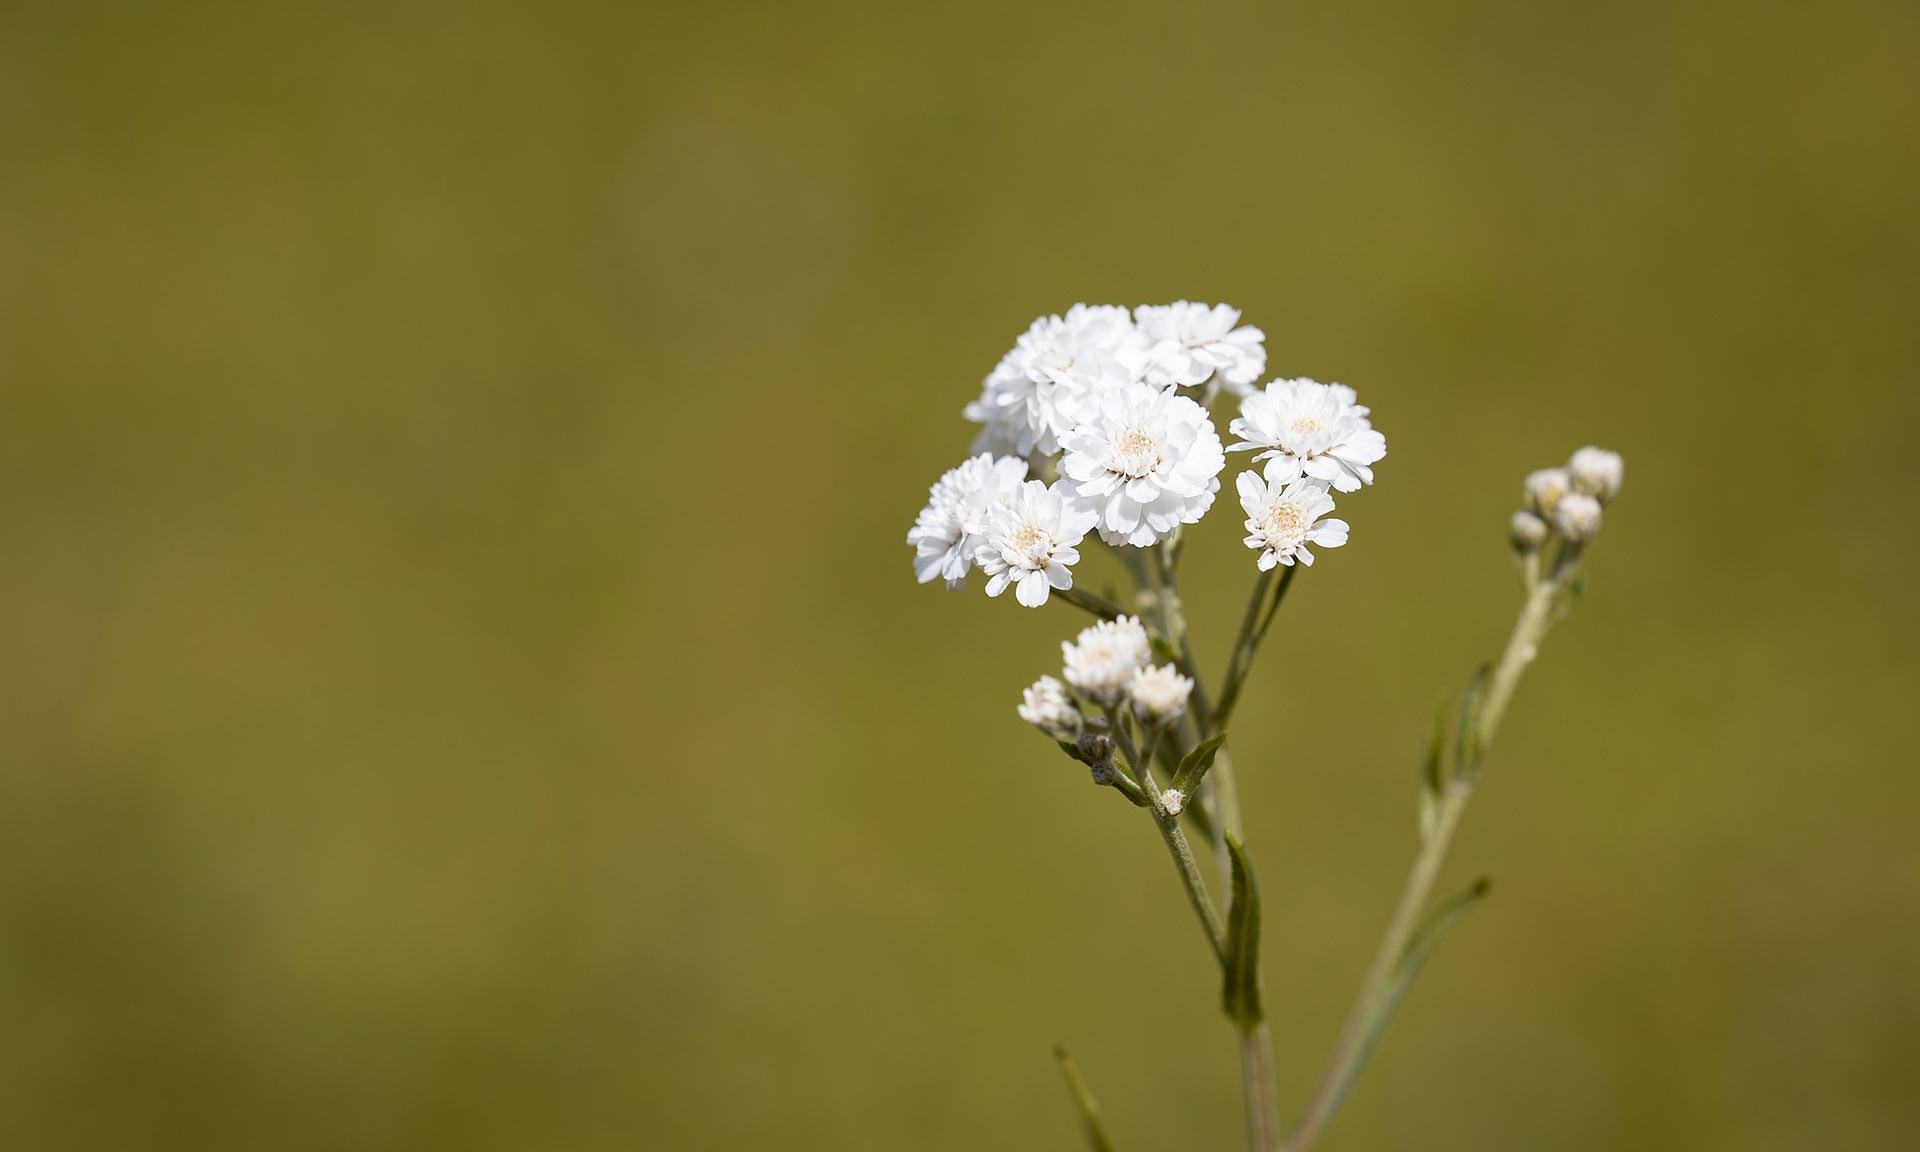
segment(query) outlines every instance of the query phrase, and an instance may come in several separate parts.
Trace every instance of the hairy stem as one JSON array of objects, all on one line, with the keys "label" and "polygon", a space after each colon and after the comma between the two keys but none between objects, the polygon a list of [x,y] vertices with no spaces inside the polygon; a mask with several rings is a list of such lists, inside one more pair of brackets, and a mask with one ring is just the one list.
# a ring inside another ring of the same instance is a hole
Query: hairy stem
[{"label": "hairy stem", "polygon": [[1132,765],[1154,823],[1169,851],[1189,901],[1200,921],[1216,960],[1223,959],[1225,951],[1225,932],[1223,924],[1207,890],[1196,860],[1176,815],[1168,811],[1151,768],[1151,755],[1160,733],[1159,727],[1148,728],[1143,748],[1136,752],[1132,740],[1128,738],[1123,714],[1110,706],[1106,711],[1110,725]]},{"label": "hairy stem", "polygon": [[1249,1147],[1254,1152],[1280,1152],[1282,1136],[1274,1076],[1271,1033],[1267,1024],[1263,1021],[1253,1028],[1240,1030],[1239,1045],[1242,1063],[1245,1110]]},{"label": "hairy stem", "polygon": [[[1272,1062],[1271,1030],[1264,1020],[1251,1028],[1240,1029],[1239,1041],[1249,1145],[1252,1152],[1278,1152],[1281,1132]],[[1177,575],[1162,549],[1154,548],[1146,558],[1146,569],[1162,624],[1177,654],[1177,666],[1194,684],[1187,711],[1198,741],[1215,731],[1214,712],[1193,654],[1184,618],[1178,607]],[[1231,891],[1231,863],[1224,842],[1229,830],[1238,839],[1245,839],[1231,758],[1224,748],[1217,754],[1206,785],[1213,797],[1212,846],[1223,891]]]}]

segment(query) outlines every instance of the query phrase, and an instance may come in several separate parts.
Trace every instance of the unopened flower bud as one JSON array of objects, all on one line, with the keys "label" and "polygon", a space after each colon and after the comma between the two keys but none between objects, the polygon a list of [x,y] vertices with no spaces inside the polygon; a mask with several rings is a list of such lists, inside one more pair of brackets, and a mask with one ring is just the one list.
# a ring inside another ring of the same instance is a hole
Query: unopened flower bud
[{"label": "unopened flower bud", "polygon": [[1568,470],[1561,468],[1552,468],[1534,471],[1524,481],[1524,493],[1526,501],[1533,511],[1544,518],[1551,518],[1561,499],[1571,490],[1572,482]]},{"label": "unopened flower bud", "polygon": [[1155,667],[1147,667],[1134,672],[1130,680],[1129,689],[1135,715],[1145,722],[1156,725],[1168,723],[1182,715],[1193,687],[1193,680],[1178,673],[1172,664]]},{"label": "unopened flower bud", "polygon": [[1060,740],[1075,740],[1083,728],[1083,718],[1077,706],[1059,681],[1049,676],[1043,676],[1023,692],[1022,702],[1017,708],[1018,716],[1053,738]]},{"label": "unopened flower bud", "polygon": [[1599,530],[1602,517],[1601,505],[1597,499],[1584,493],[1574,492],[1566,495],[1559,502],[1554,515],[1554,523],[1562,535],[1571,543],[1580,544],[1590,540]]},{"label": "unopened flower bud", "polygon": [[1186,797],[1182,791],[1175,789],[1170,789],[1163,792],[1160,798],[1163,805],[1169,815],[1178,815],[1183,809]]},{"label": "unopened flower bud", "polygon": [[1618,453],[1590,446],[1577,450],[1571,458],[1568,467],[1572,486],[1575,491],[1591,496],[1603,504],[1610,502],[1619,493],[1623,478],[1623,459]]},{"label": "unopened flower bud", "polygon": [[1090,772],[1093,783],[1098,786],[1112,785],[1116,777],[1116,771],[1111,761],[1100,761],[1090,765]]},{"label": "unopened flower bud", "polygon": [[1080,734],[1077,741],[1077,746],[1082,759],[1092,764],[1097,765],[1110,762],[1113,754],[1113,744],[1110,738],[1098,732],[1086,731]]},{"label": "unopened flower bud", "polygon": [[1549,526],[1541,517],[1530,511],[1520,510],[1513,513],[1510,524],[1510,542],[1516,553],[1525,556],[1535,554],[1545,544],[1550,532]]}]

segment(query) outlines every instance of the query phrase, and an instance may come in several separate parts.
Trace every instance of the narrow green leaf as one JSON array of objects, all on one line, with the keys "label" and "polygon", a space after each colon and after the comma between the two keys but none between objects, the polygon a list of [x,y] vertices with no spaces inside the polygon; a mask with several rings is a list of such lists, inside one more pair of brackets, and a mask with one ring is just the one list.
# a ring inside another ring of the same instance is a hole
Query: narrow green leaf
[{"label": "narrow green leaf", "polygon": [[1174,776],[1172,787],[1191,797],[1212,766],[1218,752],[1228,734],[1222,730],[1202,741],[1182,759]]},{"label": "narrow green leaf", "polygon": [[1395,983],[1411,980],[1446,930],[1474,905],[1490,893],[1491,879],[1482,875],[1464,890],[1441,904],[1409,941],[1395,974]]},{"label": "narrow green leaf", "polygon": [[1491,667],[1483,662],[1477,669],[1461,697],[1459,714],[1455,736],[1454,771],[1459,777],[1470,781],[1477,778],[1482,751],[1478,733],[1480,712],[1483,704]]},{"label": "narrow green leaf", "polygon": [[1443,748],[1445,741],[1447,718],[1447,707],[1444,699],[1437,707],[1421,779],[1419,814],[1421,839],[1423,843],[1430,839],[1437,816],[1440,795],[1444,784]]},{"label": "narrow green leaf", "polygon": [[1056,743],[1061,750],[1072,759],[1083,764],[1088,763],[1080,752],[1076,742],[1056,740]]},{"label": "narrow green leaf", "polygon": [[1053,1053],[1065,1077],[1081,1117],[1087,1142],[1094,1152],[1113,1152],[1113,1146],[1106,1134],[1100,1116],[1099,1106],[1075,1063],[1063,1047],[1056,1045]]},{"label": "narrow green leaf", "polygon": [[1257,881],[1239,840],[1230,833],[1225,838],[1231,862],[1232,891],[1223,961],[1223,1008],[1228,1016],[1247,1029],[1257,1026],[1263,1018],[1259,958],[1260,911]]},{"label": "narrow green leaf", "polygon": [[1428,956],[1446,929],[1490,891],[1490,880],[1483,876],[1463,891],[1442,904],[1414,935],[1403,952],[1394,972],[1364,1024],[1354,1059],[1348,1065],[1345,1075],[1333,1086],[1331,1098],[1336,1106],[1346,1095],[1366,1064]]}]

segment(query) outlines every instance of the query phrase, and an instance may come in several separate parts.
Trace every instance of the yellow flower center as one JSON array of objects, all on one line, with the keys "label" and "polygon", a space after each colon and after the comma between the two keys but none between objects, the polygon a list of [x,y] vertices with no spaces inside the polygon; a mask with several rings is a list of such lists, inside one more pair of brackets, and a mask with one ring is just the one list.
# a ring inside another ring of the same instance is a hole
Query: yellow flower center
[{"label": "yellow flower center", "polygon": [[1303,534],[1308,525],[1306,516],[1298,505],[1284,500],[1277,500],[1269,504],[1264,517],[1263,532],[1271,542],[1282,542],[1296,540]]},{"label": "yellow flower center", "polygon": [[1112,440],[1112,449],[1119,470],[1132,477],[1140,477],[1152,472],[1160,462],[1160,453],[1155,439],[1145,431],[1137,427],[1128,427]]},{"label": "yellow flower center", "polygon": [[1024,521],[1011,531],[1006,538],[1005,549],[1032,559],[1043,557],[1050,543],[1049,535],[1044,529],[1029,521]]}]

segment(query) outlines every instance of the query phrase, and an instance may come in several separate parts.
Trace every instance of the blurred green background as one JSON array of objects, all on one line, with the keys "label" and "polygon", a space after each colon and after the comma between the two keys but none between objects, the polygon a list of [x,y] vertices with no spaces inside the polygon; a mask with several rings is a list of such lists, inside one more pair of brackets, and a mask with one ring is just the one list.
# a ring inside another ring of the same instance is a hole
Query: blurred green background
[{"label": "blurred green background", "polygon": [[[1031,317],[1085,301],[1231,300],[1267,331],[1271,369],[1356,385],[1391,444],[1377,487],[1341,502],[1354,538],[1297,583],[1235,730],[1251,839],[1267,891],[1268,983],[1286,1111],[1305,1100],[1413,851],[1413,777],[1432,703],[1500,645],[1519,597],[1501,537],[1522,474],[1591,441],[1627,455],[1627,489],[1596,550],[1591,595],[1527,680],[1449,865],[1448,884],[1489,872],[1495,896],[1443,945],[1325,1148],[1912,1148],[1920,1111],[1920,837],[1916,836],[1915,370],[1920,364],[1920,11],[1911,4],[512,4],[443,4],[6,4],[0,19],[0,1143],[13,1148],[1076,1148],[1051,1042],[1078,1054],[1125,1149],[1237,1147],[1238,1073],[1207,958],[1149,827],[1017,723],[1011,706],[1080,619],[914,585],[903,536],[931,481],[967,448],[959,407]],[[1191,538],[1186,581],[1203,661],[1218,664],[1252,570],[1230,499]]]}]

